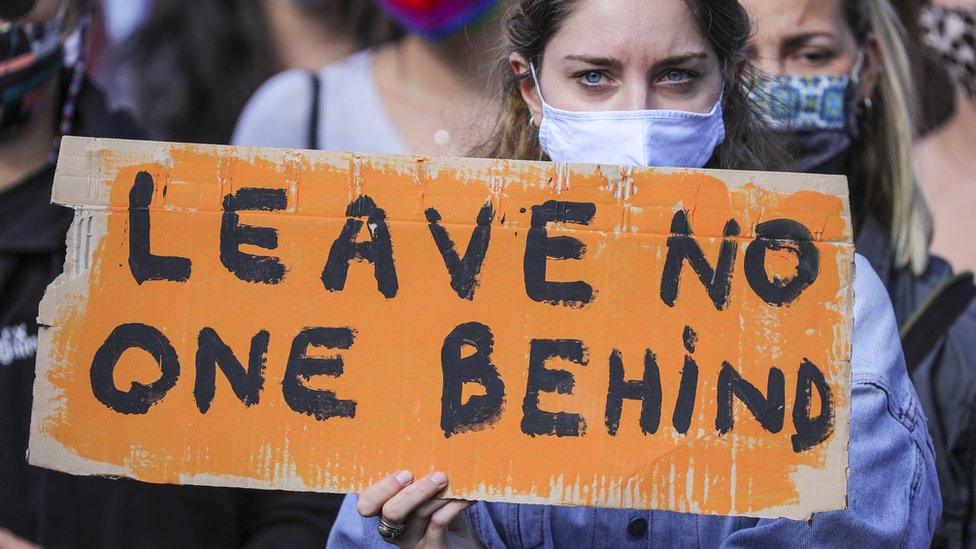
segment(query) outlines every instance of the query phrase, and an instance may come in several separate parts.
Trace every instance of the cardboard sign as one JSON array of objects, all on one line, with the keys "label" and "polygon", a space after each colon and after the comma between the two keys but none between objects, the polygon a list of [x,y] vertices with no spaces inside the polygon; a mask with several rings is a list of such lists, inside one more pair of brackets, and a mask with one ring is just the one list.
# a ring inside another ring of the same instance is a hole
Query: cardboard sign
[{"label": "cardboard sign", "polygon": [[795,518],[845,506],[850,399],[853,251],[846,181],[838,177],[697,170],[646,169],[475,159],[428,158],[65,138],[58,165],[53,200],[76,209],[64,274],[53,283],[43,301],[30,450],[30,463],[76,474],[127,476],[149,482],[355,492],[393,472],[444,470],[451,477],[446,496],[472,499]]}]

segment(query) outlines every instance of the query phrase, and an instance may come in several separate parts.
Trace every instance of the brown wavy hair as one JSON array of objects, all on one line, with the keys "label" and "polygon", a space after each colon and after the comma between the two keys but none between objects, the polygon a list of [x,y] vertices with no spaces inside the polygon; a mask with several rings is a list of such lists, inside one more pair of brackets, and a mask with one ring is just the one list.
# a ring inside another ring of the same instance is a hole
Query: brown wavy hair
[{"label": "brown wavy hair", "polygon": [[[747,98],[754,74],[742,51],[750,35],[749,16],[737,0],[685,0],[686,5],[709,43],[716,53],[724,72],[723,106],[726,137],[707,164],[706,168],[753,170],[770,170],[785,169],[786,163],[782,150],[773,144]],[[481,152],[484,157],[529,160],[548,160],[539,143],[537,128],[530,123],[530,111],[520,92],[520,81],[529,75],[515,75],[508,64],[508,57],[513,52],[518,53],[541,70],[541,62],[546,45],[576,8],[581,0],[518,0],[509,10],[505,20],[505,51],[496,78],[501,80],[502,98],[502,116],[492,139]]]}]

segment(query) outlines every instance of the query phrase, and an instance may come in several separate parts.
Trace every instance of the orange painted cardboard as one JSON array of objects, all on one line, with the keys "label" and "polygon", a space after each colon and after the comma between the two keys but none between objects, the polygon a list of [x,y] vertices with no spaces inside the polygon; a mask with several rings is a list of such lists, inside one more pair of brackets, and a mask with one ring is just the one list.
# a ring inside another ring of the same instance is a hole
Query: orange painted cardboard
[{"label": "orange painted cardboard", "polygon": [[[391,472],[445,470],[451,479],[446,496],[483,500],[671,510],[698,513],[800,518],[845,506],[850,404],[853,251],[846,181],[840,177],[703,170],[643,169],[533,162],[375,155],[74,138],[63,141],[52,200],[76,209],[64,273],[50,286],[40,309],[40,337],[29,458],[32,464],[81,475],[127,476],[149,482],[356,493]],[[491,232],[476,283],[465,290],[461,268],[455,286],[434,233],[449,236],[460,264],[475,232]],[[705,268],[682,259],[675,292],[663,291],[669,253],[700,248]],[[708,295],[723,248],[733,254],[727,295]],[[788,289],[816,255],[813,278],[784,303],[770,303],[770,294]],[[396,285],[376,279],[384,232],[388,233]],[[591,289],[588,303],[573,302],[545,280]],[[553,259],[559,250],[579,253],[580,259]],[[148,249],[134,245],[149,225]],[[161,358],[130,344],[147,343]],[[333,254],[332,274],[322,276]]]}]

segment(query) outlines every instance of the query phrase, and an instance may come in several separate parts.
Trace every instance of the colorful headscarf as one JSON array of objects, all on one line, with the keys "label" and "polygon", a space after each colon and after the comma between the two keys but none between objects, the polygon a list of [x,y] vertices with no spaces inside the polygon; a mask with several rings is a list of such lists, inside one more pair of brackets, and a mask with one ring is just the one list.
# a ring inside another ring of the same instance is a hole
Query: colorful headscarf
[{"label": "colorful headscarf", "polygon": [[490,15],[501,0],[377,0],[379,6],[407,31],[416,33],[430,40],[441,40],[471,25],[476,24]]}]

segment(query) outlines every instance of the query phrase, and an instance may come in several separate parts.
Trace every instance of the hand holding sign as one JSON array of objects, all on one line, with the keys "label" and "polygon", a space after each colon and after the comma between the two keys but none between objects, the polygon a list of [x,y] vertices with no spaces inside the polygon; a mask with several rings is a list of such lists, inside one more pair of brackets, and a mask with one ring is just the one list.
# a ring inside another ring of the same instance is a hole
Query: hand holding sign
[{"label": "hand holding sign", "polygon": [[395,529],[392,535],[383,536],[390,542],[402,547],[423,547],[436,548],[449,546],[449,537],[456,544],[466,547],[477,547],[481,544],[461,513],[473,503],[468,501],[438,499],[434,497],[448,485],[448,478],[443,472],[434,472],[414,482],[412,472],[402,471],[374,484],[360,494],[357,501],[357,511],[364,517],[380,516],[381,528]]},{"label": "hand holding sign", "polygon": [[[30,456],[32,463],[79,474],[126,475],[145,481],[372,493],[392,468],[427,473],[435,463],[452,479],[439,497],[806,518],[811,512],[844,507],[848,434],[853,250],[845,181],[829,176],[620,168],[492,160],[397,157],[66,138],[59,163],[53,199],[76,208],[65,274],[52,285],[43,301]],[[417,487],[379,499],[400,505]]]}]

